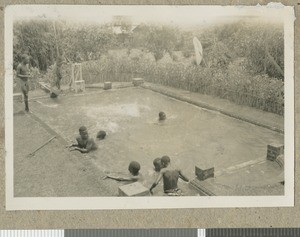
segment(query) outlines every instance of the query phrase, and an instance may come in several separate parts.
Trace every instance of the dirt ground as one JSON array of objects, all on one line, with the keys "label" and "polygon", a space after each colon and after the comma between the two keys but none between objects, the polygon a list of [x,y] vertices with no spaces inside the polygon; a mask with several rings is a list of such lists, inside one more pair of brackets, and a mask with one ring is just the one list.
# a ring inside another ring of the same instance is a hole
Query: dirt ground
[{"label": "dirt ground", "polygon": [[[146,89],[121,86],[112,90],[105,91],[96,87],[88,89],[85,93],[75,94],[63,94],[56,99],[50,99],[44,92],[38,91],[31,93],[30,105],[32,113],[26,115],[23,111],[23,104],[14,101],[14,195],[19,197],[74,196],[117,196],[119,182],[111,180],[103,180],[104,171],[127,172],[127,166],[132,159],[141,163],[145,186],[150,187],[157,175],[153,170],[152,162],[154,158],[169,154],[173,167],[180,167],[189,178],[194,178],[195,165],[202,167],[213,167],[218,170],[265,156],[267,145],[271,143],[283,143],[283,134],[226,116],[218,112],[200,108],[185,102],[180,101]],[[235,175],[231,174],[214,179],[208,185],[219,186],[216,191],[222,195],[274,195],[283,194],[283,186],[272,182],[273,177],[280,173],[280,169],[271,164],[239,171]],[[91,137],[95,137],[98,130],[102,129],[107,132],[106,140],[96,141],[99,147],[97,151],[86,155],[75,152],[70,152],[64,147],[78,135],[78,128],[83,125],[87,126]],[[184,182],[180,182],[179,186],[186,195],[199,195],[197,191]],[[33,156],[28,156],[33,150],[53,136],[57,137]],[[167,113],[167,120],[162,124],[157,122],[158,113],[162,110]],[[250,108],[244,108],[239,114],[263,113],[271,116],[273,115]],[[162,195],[162,183],[154,191],[154,195]],[[282,121],[275,115],[272,123],[278,121],[276,126],[280,127]],[[222,106],[222,99],[218,106]]]},{"label": "dirt ground", "polygon": [[[65,149],[66,142],[57,134],[48,130],[33,114],[18,113],[14,118],[14,126],[15,130],[14,135],[14,193],[15,197],[45,197],[49,196],[53,197],[76,196],[95,196],[114,195],[111,192],[111,187],[101,180],[102,172],[98,170],[92,165],[88,156],[71,153]],[[34,156],[29,156],[30,153],[53,136],[57,137],[40,150],[36,152]]]}]

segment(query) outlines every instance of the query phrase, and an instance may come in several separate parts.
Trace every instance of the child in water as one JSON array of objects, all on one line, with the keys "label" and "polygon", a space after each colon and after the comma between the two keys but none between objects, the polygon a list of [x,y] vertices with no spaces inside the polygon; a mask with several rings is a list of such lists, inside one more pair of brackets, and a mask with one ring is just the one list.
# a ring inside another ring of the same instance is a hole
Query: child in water
[{"label": "child in water", "polygon": [[131,161],[128,167],[129,174],[127,175],[122,175],[111,173],[107,173],[105,177],[103,178],[108,178],[113,179],[119,181],[128,181],[132,182],[141,181],[142,177],[142,176],[139,171],[141,167],[139,163],[135,161]]},{"label": "child in water", "polygon": [[71,152],[72,151],[77,150],[81,152],[82,153],[88,153],[93,150],[97,150],[97,146],[93,138],[90,138],[86,127],[85,126],[81,126],[79,129],[79,136],[75,139],[77,140],[77,144],[71,144],[69,147]]},{"label": "child in water", "polygon": [[179,178],[189,183],[189,179],[184,175],[180,169],[174,169],[170,167],[170,158],[167,156],[163,156],[161,159],[161,169],[159,175],[155,181],[150,188],[150,192],[152,193],[152,190],[157,186],[159,182],[163,179],[163,185],[164,193],[169,196],[181,196],[182,194],[181,190],[177,186]]},{"label": "child in water", "polygon": [[154,169],[156,172],[160,172],[161,168],[162,168],[161,159],[162,158],[155,158],[153,161]]}]

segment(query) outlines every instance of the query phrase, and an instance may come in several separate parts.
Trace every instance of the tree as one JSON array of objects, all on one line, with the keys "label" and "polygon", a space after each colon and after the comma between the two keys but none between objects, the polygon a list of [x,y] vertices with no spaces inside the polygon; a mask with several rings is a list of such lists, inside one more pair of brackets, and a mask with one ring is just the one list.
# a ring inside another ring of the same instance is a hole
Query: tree
[{"label": "tree", "polygon": [[266,74],[271,77],[274,77],[282,80],[284,76],[284,38],[283,25],[272,23],[259,22],[252,20],[250,21],[242,21],[230,24],[229,27],[224,28],[223,31],[227,28],[230,36],[223,38],[223,41],[229,48],[231,52],[234,52],[234,57],[246,57],[248,64],[248,70],[252,72],[252,74]]},{"label": "tree", "polygon": [[99,59],[101,54],[105,53],[109,49],[115,47],[117,44],[116,37],[113,33],[111,29],[108,25],[92,25],[88,25],[74,26],[67,26],[62,32],[62,41],[61,43],[65,51],[66,56],[72,61],[76,61],[77,55],[81,55],[83,62],[91,59]]},{"label": "tree", "polygon": [[49,21],[45,20],[32,20],[28,21],[18,21],[14,23],[14,27],[13,31],[14,35],[13,49],[14,61],[14,69],[20,60],[21,55],[25,53],[30,55],[31,59],[31,65],[37,67],[43,71],[47,70],[49,65],[53,64],[54,60],[55,43],[53,35],[53,30],[51,25]]},{"label": "tree", "polygon": [[131,42],[131,47],[143,47],[152,52],[156,60],[158,60],[162,58],[165,52],[169,52],[171,54],[175,47],[181,39],[180,34],[178,34],[178,29],[168,26],[148,25],[144,24],[137,27],[134,31]]}]

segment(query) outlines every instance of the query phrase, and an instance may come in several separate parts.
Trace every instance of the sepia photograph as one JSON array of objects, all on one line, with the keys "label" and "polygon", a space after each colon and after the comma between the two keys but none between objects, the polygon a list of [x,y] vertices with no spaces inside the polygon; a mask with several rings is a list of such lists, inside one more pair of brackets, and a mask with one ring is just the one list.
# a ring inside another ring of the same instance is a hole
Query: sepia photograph
[{"label": "sepia photograph", "polygon": [[5,85],[6,193],[7,209],[15,210],[56,209],[127,209],[279,206],[293,206],[294,198],[294,24],[294,8],[275,3],[264,6],[154,6],[146,5],[134,6],[18,5],[5,7]]}]

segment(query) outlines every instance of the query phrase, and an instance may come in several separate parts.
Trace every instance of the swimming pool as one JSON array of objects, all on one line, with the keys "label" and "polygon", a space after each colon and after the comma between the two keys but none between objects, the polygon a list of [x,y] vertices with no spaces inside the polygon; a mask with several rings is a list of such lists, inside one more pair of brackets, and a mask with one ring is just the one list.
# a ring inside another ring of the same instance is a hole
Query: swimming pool
[{"label": "swimming pool", "polygon": [[[88,93],[84,95],[62,96],[55,100],[49,98],[39,99],[32,103],[34,113],[50,127],[67,141],[72,142],[78,134],[78,127],[85,125],[88,129],[90,136],[95,137],[99,130],[104,130],[108,133],[106,139],[97,142],[99,149],[88,155],[92,157],[91,161],[102,171],[127,171],[127,167],[130,161],[135,160],[141,164],[141,171],[145,178],[145,185],[151,185],[157,175],[153,170],[152,160],[167,154],[171,159],[172,166],[180,168],[190,179],[194,177],[195,165],[202,167],[214,167],[216,171],[245,162],[266,156],[267,145],[271,143],[283,143],[284,138],[282,134],[236,119],[227,116],[214,111],[207,110],[160,94],[146,89],[135,87],[117,89]],[[243,185],[246,181],[248,185],[252,178],[240,179],[236,176],[228,181],[224,178],[219,181],[225,185]],[[180,183],[181,188],[189,195],[197,195],[196,191],[184,183]],[[157,122],[159,111],[164,111],[168,119],[162,123]],[[156,194],[161,194],[161,188],[156,187]],[[266,184],[262,178],[261,185]]]}]

